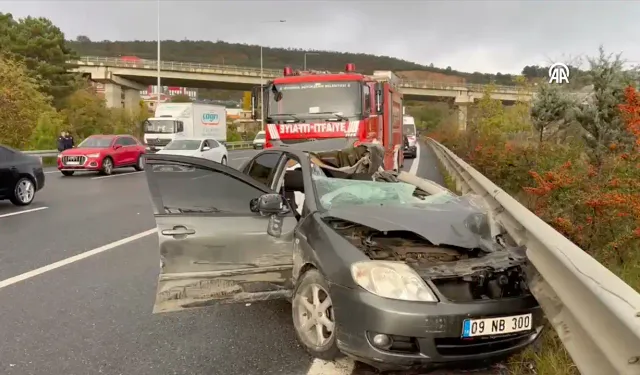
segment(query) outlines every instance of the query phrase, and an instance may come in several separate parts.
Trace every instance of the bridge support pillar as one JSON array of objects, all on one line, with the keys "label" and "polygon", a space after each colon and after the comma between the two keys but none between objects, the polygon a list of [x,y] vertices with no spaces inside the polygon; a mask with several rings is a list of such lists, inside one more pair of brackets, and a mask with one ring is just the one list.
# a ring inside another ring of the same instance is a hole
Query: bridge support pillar
[{"label": "bridge support pillar", "polygon": [[457,107],[457,117],[458,129],[461,131],[465,131],[467,127],[467,125],[468,107],[469,103],[458,103],[456,107]]},{"label": "bridge support pillar", "polygon": [[139,107],[141,98],[140,91],[135,89],[127,88],[123,88],[125,100],[124,101],[124,108],[130,111],[137,111]]},{"label": "bridge support pillar", "polygon": [[467,92],[460,92],[455,99],[455,105],[457,110],[458,130],[465,131],[467,127],[468,106],[474,102],[473,97]]},{"label": "bridge support pillar", "polygon": [[124,93],[122,88],[120,85],[113,83],[104,83],[104,95],[106,100],[106,104],[108,108],[124,108]]},{"label": "bridge support pillar", "polygon": [[141,98],[139,90],[121,86],[115,83],[105,83],[104,88],[104,92],[107,108],[124,108],[130,111],[137,110]]}]

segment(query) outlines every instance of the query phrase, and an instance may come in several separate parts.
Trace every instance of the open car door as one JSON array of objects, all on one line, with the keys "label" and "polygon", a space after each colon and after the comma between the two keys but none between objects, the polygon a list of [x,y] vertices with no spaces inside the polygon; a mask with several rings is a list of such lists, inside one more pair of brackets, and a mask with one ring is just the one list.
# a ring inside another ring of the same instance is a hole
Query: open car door
[{"label": "open car door", "polygon": [[292,262],[292,236],[283,234],[293,232],[297,222],[292,212],[281,215],[281,225],[283,236],[277,238],[268,234],[269,217],[252,211],[251,201],[265,194],[275,194],[269,188],[232,168],[209,160],[184,156],[151,154],[146,156],[145,172],[153,205],[158,232],[161,268],[153,313],[176,311],[219,303],[248,302],[290,297]]}]

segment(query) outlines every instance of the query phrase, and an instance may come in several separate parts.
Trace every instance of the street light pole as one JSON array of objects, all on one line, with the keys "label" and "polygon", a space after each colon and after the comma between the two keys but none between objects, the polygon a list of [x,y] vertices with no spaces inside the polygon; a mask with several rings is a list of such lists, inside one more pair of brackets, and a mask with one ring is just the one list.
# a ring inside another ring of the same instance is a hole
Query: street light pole
[{"label": "street light pole", "polygon": [[157,94],[156,111],[159,106],[160,102],[161,80],[161,53],[160,30],[160,0],[158,0],[157,3]]},{"label": "street light pole", "polygon": [[261,44],[260,49],[260,101],[261,127],[261,131],[264,131],[264,122],[265,118],[264,113],[264,87],[263,66],[263,47]]},{"label": "street light pole", "polygon": [[[265,119],[264,114],[264,86],[263,63],[263,47],[264,46],[260,45],[260,104],[261,130],[264,131],[264,123]],[[262,22],[259,24],[278,23],[285,23],[287,20],[278,20],[276,21],[268,21]]]},{"label": "street light pole", "polygon": [[304,62],[303,66],[304,66],[303,70],[306,71],[307,69],[307,55],[319,55],[319,53],[313,52],[305,52],[304,55]]}]

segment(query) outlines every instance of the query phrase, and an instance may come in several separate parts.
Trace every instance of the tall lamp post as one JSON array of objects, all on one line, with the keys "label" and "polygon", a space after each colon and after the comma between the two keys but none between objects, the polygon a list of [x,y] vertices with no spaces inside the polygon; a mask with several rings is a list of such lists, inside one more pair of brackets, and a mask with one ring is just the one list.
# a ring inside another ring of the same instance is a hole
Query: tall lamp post
[{"label": "tall lamp post", "polygon": [[[263,47],[264,46],[260,45],[260,108],[261,116],[260,114],[261,120],[261,130],[264,131],[264,87],[263,63]],[[260,24],[282,23],[286,23],[286,20],[276,20],[274,21],[268,21],[260,22]]]},{"label": "tall lamp post", "polygon": [[161,80],[161,53],[160,30],[160,0],[158,0],[157,3],[157,95],[156,110],[159,106],[160,102]]},{"label": "tall lamp post", "polygon": [[304,62],[303,66],[304,66],[303,70],[306,71],[307,69],[307,56],[310,55],[319,55],[319,53],[315,52],[305,52],[304,55]]}]

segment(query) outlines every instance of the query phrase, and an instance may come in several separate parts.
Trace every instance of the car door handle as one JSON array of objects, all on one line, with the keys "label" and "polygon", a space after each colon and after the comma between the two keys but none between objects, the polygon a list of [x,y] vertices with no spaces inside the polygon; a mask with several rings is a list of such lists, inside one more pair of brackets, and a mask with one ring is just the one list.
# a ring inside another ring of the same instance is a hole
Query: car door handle
[{"label": "car door handle", "polygon": [[161,233],[164,235],[169,236],[183,236],[192,235],[196,233],[195,230],[187,228],[183,226],[177,226],[172,229],[167,230],[163,230]]}]

